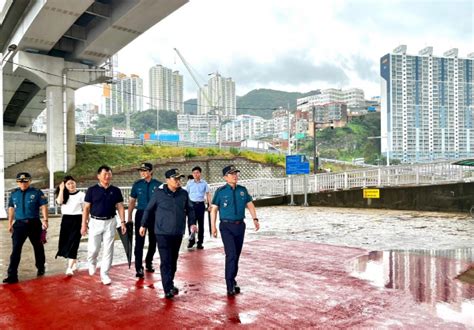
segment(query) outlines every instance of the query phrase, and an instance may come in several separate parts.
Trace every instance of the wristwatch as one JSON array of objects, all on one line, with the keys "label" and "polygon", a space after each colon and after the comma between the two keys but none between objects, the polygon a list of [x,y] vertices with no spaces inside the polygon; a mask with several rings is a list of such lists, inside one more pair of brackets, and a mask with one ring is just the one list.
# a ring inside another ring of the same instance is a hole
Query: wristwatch
[{"label": "wristwatch", "polygon": [[259,222],[259,219],[257,218],[253,218],[253,220]]}]

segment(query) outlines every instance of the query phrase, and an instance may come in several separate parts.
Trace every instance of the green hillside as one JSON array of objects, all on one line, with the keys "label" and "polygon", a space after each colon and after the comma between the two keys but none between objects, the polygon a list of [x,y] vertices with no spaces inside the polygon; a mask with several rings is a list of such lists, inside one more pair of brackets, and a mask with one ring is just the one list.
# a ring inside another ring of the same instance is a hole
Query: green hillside
[{"label": "green hillside", "polygon": [[[375,164],[379,163],[383,164],[385,159],[380,153],[380,139],[369,139],[369,137],[380,136],[380,113],[368,113],[367,115],[353,118],[346,127],[332,129],[328,128],[318,131],[316,135],[316,142],[320,157],[350,161],[355,158],[364,158],[366,163]],[[300,152],[313,156],[313,138],[309,138],[301,142]]]},{"label": "green hillside", "polygon": [[296,99],[317,93],[314,91],[306,93],[292,92],[287,92],[268,89],[255,89],[243,96],[237,98],[237,115],[244,114],[249,114],[262,117],[266,119],[270,119],[273,111],[279,107],[287,109],[289,104],[290,109],[296,109]]}]

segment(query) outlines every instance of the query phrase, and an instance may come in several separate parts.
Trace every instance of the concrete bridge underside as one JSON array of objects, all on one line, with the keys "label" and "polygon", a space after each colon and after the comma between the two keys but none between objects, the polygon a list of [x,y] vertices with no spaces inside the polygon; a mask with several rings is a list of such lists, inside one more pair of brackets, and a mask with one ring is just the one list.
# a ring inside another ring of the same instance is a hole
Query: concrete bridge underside
[{"label": "concrete bridge underside", "polygon": [[[185,0],[172,1],[168,0],[95,0],[69,1],[65,0],[45,1],[20,1],[5,2],[10,5],[5,14],[0,35],[0,50],[9,57],[2,60],[4,84],[3,105],[5,129],[28,132],[35,118],[46,108],[48,116],[48,146],[54,141],[54,150],[48,147],[48,152],[53,154],[48,165],[55,171],[65,171],[75,164],[74,117],[74,91],[81,87],[110,80],[111,71],[107,64],[109,58],[141,34],[184,4]],[[16,49],[8,51],[11,45],[16,45]],[[64,153],[69,154],[66,159]]]},{"label": "concrete bridge underside", "polygon": [[34,120],[43,110],[47,108],[47,166],[51,172],[66,171],[75,165],[75,150],[74,93],[76,89],[87,85],[110,81],[112,72],[109,59],[116,53],[151,27],[185,4],[188,0],[83,0],[79,1],[59,0],[6,0],[0,10],[0,103],[2,104],[3,121],[0,127],[0,187],[2,204],[4,192],[4,145],[3,130],[29,133]]}]

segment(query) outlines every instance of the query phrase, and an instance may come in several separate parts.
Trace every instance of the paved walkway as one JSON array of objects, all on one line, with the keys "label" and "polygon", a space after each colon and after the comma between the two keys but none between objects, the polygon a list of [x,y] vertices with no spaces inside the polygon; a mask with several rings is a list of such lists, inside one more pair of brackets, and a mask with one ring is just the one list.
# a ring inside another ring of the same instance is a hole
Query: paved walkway
[{"label": "paved walkway", "polygon": [[[60,217],[51,219],[46,247],[47,271],[45,278],[36,279],[31,243],[25,242],[20,270],[20,284],[0,286],[0,329],[63,328],[89,329],[124,328],[190,327],[231,328],[238,325],[254,328],[441,328],[445,329],[474,328],[474,286],[455,280],[457,274],[474,262],[474,220],[465,214],[313,207],[282,207],[257,208],[262,228],[258,233],[248,226],[238,279],[243,292],[232,300],[226,297],[223,277],[224,259],[221,239],[209,239],[206,225],[205,250],[188,252],[183,242],[179,263],[176,283],[182,291],[172,302],[164,300],[159,273],[147,274],[144,281],[136,281],[134,270],[123,264],[125,260],[121,243],[117,241],[111,277],[114,282],[109,288],[101,285],[98,275],[91,278],[85,269],[86,239],[81,243],[79,254],[81,271],[71,279],[64,276],[65,259],[54,259],[57,247]],[[0,221],[0,273],[5,277],[11,246],[10,234],[6,231],[6,221]]]},{"label": "paved walkway", "polygon": [[31,329],[58,329],[73,328],[77,329],[140,328],[148,329],[161,327],[172,328],[232,328],[238,325],[244,325],[250,328],[398,328],[462,329],[464,325],[443,321],[422,305],[418,305],[409,295],[397,290],[382,289],[349,275],[346,265],[356,257],[366,255],[367,251],[361,249],[279,239],[261,239],[245,243],[238,280],[243,292],[234,298],[227,298],[223,277],[224,257],[221,247],[182,253],[179,262],[176,283],[181,291],[172,301],[164,299],[159,274],[147,274],[145,280],[135,281],[133,270],[124,265],[114,266],[111,272],[113,283],[109,286],[101,285],[98,274],[91,278],[84,269],[72,277],[57,275],[25,281],[12,285],[0,285],[0,328]]}]

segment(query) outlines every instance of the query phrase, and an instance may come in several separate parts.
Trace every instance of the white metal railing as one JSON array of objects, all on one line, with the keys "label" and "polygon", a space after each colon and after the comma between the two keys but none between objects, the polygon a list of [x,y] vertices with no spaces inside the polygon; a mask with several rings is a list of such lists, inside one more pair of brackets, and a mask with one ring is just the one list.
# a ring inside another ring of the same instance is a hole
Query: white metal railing
[{"label": "white metal railing", "polygon": [[[439,162],[426,164],[404,165],[363,169],[364,170],[354,170],[341,173],[325,173],[313,175],[308,175],[307,186],[307,193],[343,190],[371,187],[385,187],[431,185],[460,182],[469,182],[474,181],[474,167],[454,165],[450,162]],[[281,178],[267,178],[240,180],[239,184],[246,186],[249,192],[255,200],[278,196],[290,195],[290,181],[288,177]],[[305,180],[303,175],[293,176],[293,194],[304,194]],[[128,204],[131,187],[120,187],[124,198],[124,203]],[[50,208],[56,208],[52,195],[54,193],[46,189],[42,191],[50,198]],[[223,182],[210,184],[211,195],[224,183]],[[10,192],[5,192],[8,201]],[[85,191],[86,187],[79,189]]]}]

